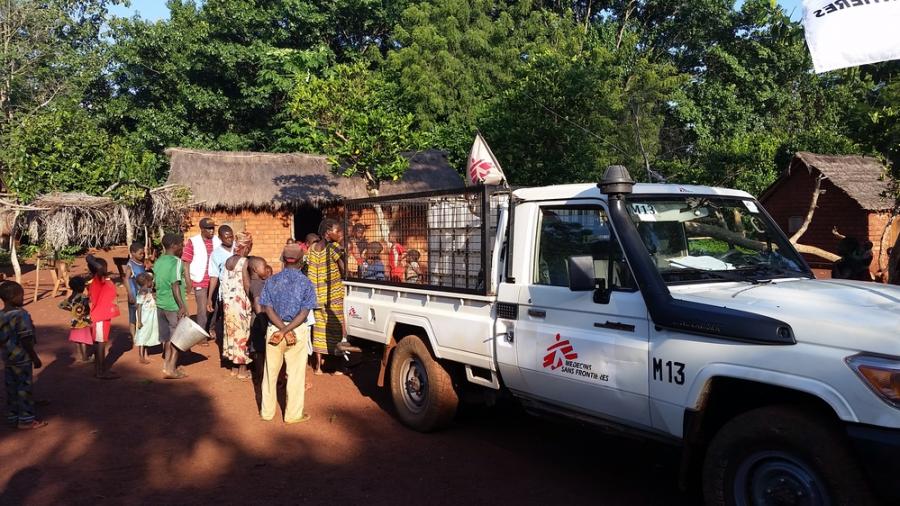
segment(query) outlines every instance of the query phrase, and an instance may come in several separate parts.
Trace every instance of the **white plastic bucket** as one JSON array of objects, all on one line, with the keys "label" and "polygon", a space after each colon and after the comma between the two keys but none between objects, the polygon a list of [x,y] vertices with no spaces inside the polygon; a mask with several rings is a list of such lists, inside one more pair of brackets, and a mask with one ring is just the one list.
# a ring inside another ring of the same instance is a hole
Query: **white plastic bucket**
[{"label": "white plastic bucket", "polygon": [[209,338],[208,333],[189,317],[184,317],[179,322],[171,338],[172,344],[181,351],[188,351],[192,347],[200,343]]}]

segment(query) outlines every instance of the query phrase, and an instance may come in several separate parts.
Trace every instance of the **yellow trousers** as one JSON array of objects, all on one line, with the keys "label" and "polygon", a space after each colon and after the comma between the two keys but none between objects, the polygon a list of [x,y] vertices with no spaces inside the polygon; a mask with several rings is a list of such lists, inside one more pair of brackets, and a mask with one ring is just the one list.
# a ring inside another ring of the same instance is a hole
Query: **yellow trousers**
[{"label": "yellow trousers", "polygon": [[278,402],[277,397],[277,382],[282,366],[286,363],[287,380],[286,399],[287,406],[284,412],[284,422],[298,422],[303,416],[305,393],[305,376],[308,358],[308,345],[310,329],[309,325],[304,324],[294,330],[297,340],[295,345],[288,347],[283,339],[276,347],[268,344],[269,339],[278,329],[273,324],[267,327],[265,368],[262,385],[261,417],[265,420],[270,420],[274,418]]}]

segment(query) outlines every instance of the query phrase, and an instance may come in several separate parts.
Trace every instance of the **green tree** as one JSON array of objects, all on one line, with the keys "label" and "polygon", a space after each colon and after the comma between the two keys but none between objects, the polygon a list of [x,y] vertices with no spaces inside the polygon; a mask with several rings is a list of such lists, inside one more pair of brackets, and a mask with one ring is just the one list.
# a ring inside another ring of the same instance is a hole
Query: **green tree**
[{"label": "green tree", "polygon": [[255,0],[171,0],[169,20],[153,22],[137,19],[119,19],[112,23],[112,36],[116,41],[111,76],[113,95],[106,114],[110,121],[110,127],[135,136],[151,151],[160,154],[165,147],[176,145],[223,150],[269,150],[278,143],[291,99],[290,95],[298,76],[317,75],[335,63],[376,58],[387,48],[388,32],[405,3],[368,0],[325,1],[285,0],[270,2]]},{"label": "green tree", "polygon": [[818,75],[811,73],[811,63],[800,24],[790,20],[780,7],[767,0],[747,0],[738,12],[731,9],[730,2],[701,0],[694,2],[622,2],[621,9],[631,5],[634,9],[625,25],[625,31],[635,33],[655,57],[672,63],[692,77],[685,87],[672,98],[663,129],[659,156],[655,163],[661,172],[678,181],[733,186],[757,193],[773,181],[795,151],[805,150],[827,153],[852,153],[868,151],[850,126],[854,104],[871,92],[872,84],[851,70]]},{"label": "green tree", "polygon": [[528,62],[518,69],[516,82],[484,117],[485,133],[502,163],[506,162],[508,176],[516,184],[543,184],[598,180],[606,165],[625,164],[631,168],[635,177],[646,179],[644,159],[653,160],[658,149],[666,102],[685,81],[670,64],[655,64],[639,51],[636,44],[627,44],[616,50],[616,33],[613,26],[597,26],[593,32],[585,34],[579,25],[566,19],[569,24],[569,42],[529,55]]},{"label": "green tree", "polygon": [[102,127],[98,119],[93,117],[78,102],[56,102],[21,122],[8,135],[6,148],[2,152],[2,161],[9,168],[6,183],[25,203],[39,195],[54,192],[82,192],[99,195],[117,181],[132,180],[151,185],[157,181],[155,170],[158,163],[154,155],[132,144],[124,137],[112,136]]},{"label": "green tree", "polygon": [[284,150],[297,150],[328,155],[332,164],[346,176],[357,175],[364,178],[370,191],[376,193],[381,181],[399,179],[409,165],[403,153],[424,147],[424,136],[412,129],[413,115],[398,108],[394,99],[397,92],[395,86],[378,73],[370,71],[363,63],[336,65],[328,70],[323,77],[312,76],[300,79],[293,95],[291,106],[292,122],[288,124],[285,135],[279,147]]},{"label": "green tree", "polygon": [[106,18],[108,6],[120,2],[113,0],[8,0],[0,4],[0,113],[0,133],[7,132],[20,121],[50,105],[56,100],[72,95],[79,95],[97,75],[104,62],[104,50],[106,46],[101,36],[101,29]]}]

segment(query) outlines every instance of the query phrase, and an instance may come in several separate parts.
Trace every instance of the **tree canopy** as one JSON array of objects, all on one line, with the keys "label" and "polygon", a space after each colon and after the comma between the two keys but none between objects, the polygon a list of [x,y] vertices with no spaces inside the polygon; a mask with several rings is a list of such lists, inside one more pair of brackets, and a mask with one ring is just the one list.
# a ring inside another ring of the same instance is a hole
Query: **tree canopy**
[{"label": "tree canopy", "polygon": [[900,165],[900,62],[891,62],[814,75],[800,24],[790,19],[772,0],[747,0],[738,8],[727,0],[581,0],[568,2],[537,0],[326,0],[169,0],[170,19],[158,21],[110,16],[110,0],[12,0],[0,5],[0,36],[4,37],[0,59],[0,132],[5,148],[0,155],[4,182],[24,200],[50,189],[99,192],[122,177],[152,183],[166,179],[165,147],[174,146],[230,150],[309,151],[327,154],[344,175],[365,177],[370,185],[402,176],[405,152],[430,147],[445,149],[460,171],[475,131],[482,132],[514,185],[594,181],[608,163],[626,164],[636,178],[731,186],[758,193],[772,182],[794,152],[804,150],[830,154],[869,154]]}]

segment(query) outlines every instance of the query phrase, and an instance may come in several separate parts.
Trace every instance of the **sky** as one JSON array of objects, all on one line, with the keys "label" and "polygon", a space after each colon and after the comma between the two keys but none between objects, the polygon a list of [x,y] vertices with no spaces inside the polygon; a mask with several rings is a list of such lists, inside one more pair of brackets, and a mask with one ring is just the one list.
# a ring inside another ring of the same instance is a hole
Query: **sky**
[{"label": "sky", "polygon": [[[122,16],[130,16],[137,13],[144,19],[153,20],[164,19],[168,17],[168,10],[165,4],[165,0],[131,0],[131,7],[127,8],[121,6],[117,6],[112,9],[113,13]],[[792,19],[796,20],[800,19],[802,12],[802,0],[778,0],[788,14],[792,14]],[[744,0],[737,0],[738,6]]]},{"label": "sky", "polygon": [[127,8],[120,5],[114,6],[111,10],[114,15],[129,17],[135,14],[139,14],[142,18],[155,21],[156,20],[168,18],[169,13],[165,0],[131,0],[131,7]]}]

